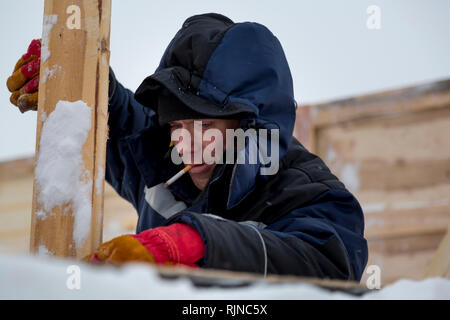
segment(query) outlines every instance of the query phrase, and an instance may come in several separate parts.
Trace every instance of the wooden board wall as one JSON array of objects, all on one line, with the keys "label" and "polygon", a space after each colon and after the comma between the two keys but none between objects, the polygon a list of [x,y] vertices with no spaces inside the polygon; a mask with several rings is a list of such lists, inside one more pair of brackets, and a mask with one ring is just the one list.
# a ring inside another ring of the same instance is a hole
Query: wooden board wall
[{"label": "wooden board wall", "polygon": [[[403,277],[417,279],[423,277],[434,253],[445,234],[450,218],[450,81],[442,81],[424,85],[309,106],[297,113],[297,133],[300,139],[318,154],[355,195],[363,207],[366,225],[365,234],[369,244],[369,265],[376,264],[381,268],[382,284],[386,284]],[[305,131],[301,119],[310,122],[311,129]]]}]

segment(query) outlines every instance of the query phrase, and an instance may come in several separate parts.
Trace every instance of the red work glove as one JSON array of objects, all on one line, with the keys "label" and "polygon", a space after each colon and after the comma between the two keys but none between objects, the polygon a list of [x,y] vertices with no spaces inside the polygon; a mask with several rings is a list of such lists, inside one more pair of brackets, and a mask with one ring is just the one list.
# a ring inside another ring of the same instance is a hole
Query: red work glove
[{"label": "red work glove", "polygon": [[18,106],[22,113],[29,110],[37,110],[40,63],[41,51],[41,40],[32,40],[27,51],[16,63],[13,74],[7,79],[7,87],[12,94],[10,100],[14,105]]},{"label": "red work glove", "polygon": [[103,244],[93,253],[84,259],[88,261],[100,263],[107,262],[114,264],[120,264],[126,262],[139,261],[160,264],[179,264],[194,267],[200,267],[195,263],[205,256],[205,246],[200,236],[196,230],[188,225],[180,223],[176,223],[169,226],[159,227],[147,230],[135,235],[126,235],[115,238]]}]

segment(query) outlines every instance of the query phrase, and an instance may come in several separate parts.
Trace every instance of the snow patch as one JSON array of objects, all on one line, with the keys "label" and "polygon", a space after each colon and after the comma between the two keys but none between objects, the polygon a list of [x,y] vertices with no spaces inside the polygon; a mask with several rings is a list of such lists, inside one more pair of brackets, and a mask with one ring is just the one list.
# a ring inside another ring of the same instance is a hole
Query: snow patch
[{"label": "snow patch", "polygon": [[103,180],[104,178],[104,170],[103,166],[99,166],[98,169],[98,174],[97,176],[95,186],[96,184],[96,191],[97,195],[100,195],[101,193]]},{"label": "snow patch", "polygon": [[363,300],[391,300],[395,299],[410,300],[423,300],[446,299],[450,299],[450,281],[449,279],[434,277],[436,278],[430,278],[420,281],[406,279],[402,279],[379,290],[375,290],[363,296]]},{"label": "snow patch", "polygon": [[38,250],[38,252],[37,252],[39,256],[51,256],[54,254],[48,250],[45,246],[46,245],[39,245]]},{"label": "snow patch", "polygon": [[[36,183],[38,190],[38,203],[46,213],[51,212],[53,207],[70,204],[74,218],[74,240],[78,248],[81,247],[90,232],[91,208],[91,197],[92,183],[88,171],[84,168],[82,156],[82,149],[91,128],[91,108],[82,101],[71,102],[65,101],[59,101],[55,109],[47,118],[43,125],[40,140],[40,149],[38,154],[35,172]],[[64,213],[70,210],[67,206]]]},{"label": "snow patch", "polygon": [[57,71],[61,71],[62,69],[62,67],[58,65],[54,64],[52,68],[45,68],[44,72],[42,74],[42,83],[46,83],[47,79],[52,79]]},{"label": "snow patch", "polygon": [[47,115],[45,111],[42,111],[40,119],[41,122],[45,122],[47,118]]},{"label": "snow patch", "polygon": [[[255,283],[249,286],[223,289],[215,287],[207,288],[196,287],[186,278],[172,279],[164,279],[158,276],[156,269],[151,265],[140,263],[131,263],[120,268],[109,266],[93,266],[74,260],[54,258],[48,259],[32,256],[10,256],[0,253],[0,299],[139,299],[214,300],[283,300],[316,299],[337,300],[360,299],[364,300],[393,299],[450,299],[450,280],[442,278],[430,278],[422,281],[400,280],[379,290],[372,290],[361,296],[354,296],[340,292],[333,292],[305,283]],[[75,264],[80,267],[81,274],[80,283],[80,290],[69,290],[66,286],[68,275],[68,267]]]},{"label": "snow patch", "polygon": [[45,212],[46,211],[40,210],[36,211],[36,215],[35,213],[37,219],[41,220],[45,220],[47,216]]},{"label": "snow patch", "polygon": [[48,47],[49,45],[49,38],[50,32],[53,26],[57,23],[58,19],[58,15],[54,14],[55,15],[46,15],[44,16],[43,27],[43,31],[41,45],[41,61],[44,62],[50,57],[50,52]]}]

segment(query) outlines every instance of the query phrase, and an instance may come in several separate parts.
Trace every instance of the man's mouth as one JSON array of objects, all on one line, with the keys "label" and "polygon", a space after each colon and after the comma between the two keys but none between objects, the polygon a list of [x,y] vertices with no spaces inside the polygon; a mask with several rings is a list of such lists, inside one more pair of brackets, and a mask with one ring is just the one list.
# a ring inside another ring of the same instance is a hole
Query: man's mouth
[{"label": "man's mouth", "polygon": [[207,171],[210,165],[206,164],[195,164],[197,165],[193,165],[192,170],[191,168],[190,173],[199,174],[197,173],[202,173]]}]

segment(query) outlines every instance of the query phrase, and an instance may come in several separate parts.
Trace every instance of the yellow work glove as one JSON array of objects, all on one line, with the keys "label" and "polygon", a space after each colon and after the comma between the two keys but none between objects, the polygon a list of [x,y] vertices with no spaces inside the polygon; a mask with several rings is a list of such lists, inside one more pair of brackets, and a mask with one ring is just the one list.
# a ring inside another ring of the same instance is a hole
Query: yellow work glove
[{"label": "yellow work glove", "polygon": [[22,113],[31,110],[37,110],[38,100],[39,70],[40,71],[41,40],[32,40],[27,51],[17,62],[14,68],[13,74],[7,79],[7,87],[12,94],[10,98],[10,101],[19,108]]}]

